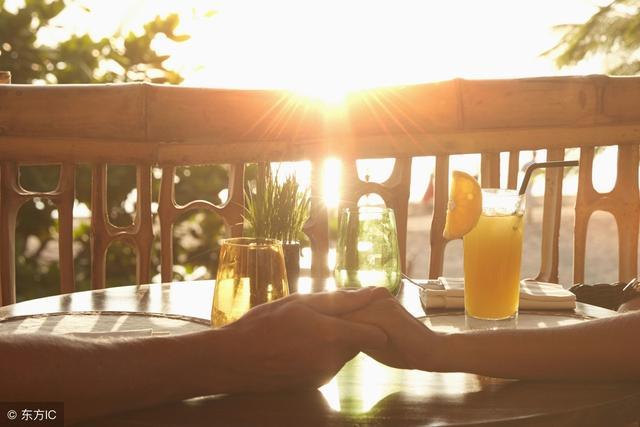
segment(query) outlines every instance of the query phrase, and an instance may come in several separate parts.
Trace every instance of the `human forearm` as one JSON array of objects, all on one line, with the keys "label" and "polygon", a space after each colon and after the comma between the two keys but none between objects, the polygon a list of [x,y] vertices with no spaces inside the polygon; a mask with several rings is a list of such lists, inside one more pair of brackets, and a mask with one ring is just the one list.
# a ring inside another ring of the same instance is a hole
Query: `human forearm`
[{"label": "human forearm", "polygon": [[627,315],[581,323],[576,325],[543,329],[519,330],[490,330],[438,335],[429,366],[422,366],[418,368],[445,372],[454,371],[469,372],[483,375],[508,378],[539,379],[640,379],[640,367],[631,361],[640,353],[640,346],[637,339],[637,332],[640,328],[640,313],[632,313]]},{"label": "human forearm", "polygon": [[233,376],[227,365],[233,358],[225,356],[227,332],[213,330],[181,337],[167,337],[105,341],[95,341],[43,336],[16,336],[4,338],[3,353],[4,364],[0,369],[0,377],[3,383],[0,393],[0,400],[64,401],[67,422],[124,410],[154,405],[159,403],[202,395],[233,391],[241,379]]},{"label": "human forearm", "polygon": [[405,310],[396,300],[389,298],[373,302],[370,306],[348,315],[349,320],[376,326],[384,330],[388,338],[387,346],[370,348],[365,351],[377,360],[390,366],[440,372],[467,372],[496,377],[531,379],[566,379],[599,380],[613,379],[640,380],[640,365],[634,362],[640,352],[640,341],[636,338],[640,327],[640,311],[568,326],[523,330],[504,329],[498,330],[472,331],[450,334],[438,333],[431,330]]},{"label": "human forearm", "polygon": [[255,307],[239,320],[219,329],[170,337],[92,341],[43,335],[0,335],[0,401],[61,401],[65,403],[66,422],[70,422],[124,410],[138,408],[191,397],[223,393],[272,391],[286,389],[318,387],[331,379],[345,363],[356,355],[361,348],[379,348],[386,344],[387,337],[380,328],[345,321],[337,317],[359,309],[376,299],[388,297],[388,293],[371,288],[358,291],[340,291],[310,295],[293,295],[275,302]]}]

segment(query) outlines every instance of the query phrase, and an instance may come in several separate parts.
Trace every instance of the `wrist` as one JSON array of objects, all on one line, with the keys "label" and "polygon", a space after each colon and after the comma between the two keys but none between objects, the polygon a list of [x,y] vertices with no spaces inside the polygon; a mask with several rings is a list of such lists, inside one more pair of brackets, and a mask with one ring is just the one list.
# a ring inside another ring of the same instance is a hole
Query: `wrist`
[{"label": "wrist", "polygon": [[244,390],[245,382],[242,356],[238,351],[239,344],[237,334],[225,328],[221,328],[192,335],[193,339],[192,347],[187,350],[191,355],[191,363],[188,369],[192,372],[191,378],[202,395],[207,395],[239,392]]},{"label": "wrist", "polygon": [[425,366],[420,367],[420,369],[435,372],[454,372],[453,361],[456,352],[452,350],[457,334],[449,333],[438,333],[434,332],[434,336],[429,339],[428,345],[424,346],[426,353],[427,353],[423,359]]}]

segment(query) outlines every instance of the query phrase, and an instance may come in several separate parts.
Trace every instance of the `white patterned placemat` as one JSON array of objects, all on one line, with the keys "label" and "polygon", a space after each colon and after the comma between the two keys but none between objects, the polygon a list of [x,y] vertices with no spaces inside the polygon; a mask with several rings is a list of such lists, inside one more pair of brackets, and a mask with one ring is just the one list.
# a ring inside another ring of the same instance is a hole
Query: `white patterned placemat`
[{"label": "white patterned placemat", "polygon": [[57,313],[7,318],[0,322],[0,333],[19,334],[39,333],[59,335],[64,334],[99,334],[122,332],[139,331],[149,332],[141,335],[176,335],[210,329],[209,320],[149,313],[109,312],[73,312],[71,313]]},{"label": "white patterned placemat", "polygon": [[538,312],[525,312],[518,313],[517,318],[508,320],[492,321],[478,320],[465,316],[463,312],[430,314],[429,316],[419,318],[423,323],[434,330],[441,332],[455,332],[467,330],[494,329],[534,329],[567,325],[583,322],[592,319],[572,312],[554,312],[550,311]]}]

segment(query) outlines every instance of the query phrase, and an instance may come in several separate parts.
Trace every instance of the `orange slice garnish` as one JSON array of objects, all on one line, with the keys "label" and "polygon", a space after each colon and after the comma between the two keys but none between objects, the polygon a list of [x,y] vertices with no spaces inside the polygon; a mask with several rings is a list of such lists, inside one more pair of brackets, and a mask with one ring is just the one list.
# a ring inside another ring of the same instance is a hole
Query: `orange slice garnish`
[{"label": "orange slice garnish", "polygon": [[448,203],[445,226],[443,233],[443,237],[448,240],[458,239],[462,237],[474,228],[482,212],[482,197],[481,188],[477,180],[472,176],[464,172],[458,171],[453,171]]}]

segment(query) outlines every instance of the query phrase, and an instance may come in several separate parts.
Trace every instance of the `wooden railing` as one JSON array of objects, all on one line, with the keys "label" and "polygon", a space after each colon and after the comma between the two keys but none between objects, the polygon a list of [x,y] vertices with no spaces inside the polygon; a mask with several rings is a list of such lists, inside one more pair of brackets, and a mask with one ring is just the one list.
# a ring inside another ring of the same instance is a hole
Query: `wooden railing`
[{"label": "wooden railing", "polygon": [[[618,226],[619,280],[627,280],[637,275],[638,224],[640,209],[638,186],[638,144],[640,140],[640,78],[615,78],[594,76],[482,81],[457,80],[438,83],[380,89],[350,94],[342,107],[331,107],[281,91],[224,90],[161,86],[147,84],[38,86],[0,84],[0,275],[3,305],[15,301],[15,220],[22,202],[34,197],[49,197],[59,209],[61,292],[75,290],[71,233],[75,164],[87,163],[93,166],[91,215],[92,287],[105,287],[105,255],[111,242],[121,239],[135,246],[138,254],[138,282],[148,282],[152,235],[151,167],[161,167],[163,172],[159,200],[162,280],[172,280],[172,226],[178,215],[191,209],[208,209],[221,215],[232,235],[241,233],[244,165],[250,162],[310,160],[312,167],[312,213],[305,230],[312,244],[312,276],[322,277],[328,274],[327,255],[329,247],[327,207],[321,203],[321,163],[330,155],[343,159],[343,204],[355,204],[362,194],[377,193],[396,211],[403,265],[406,257],[407,217],[412,156],[435,156],[435,189],[429,267],[430,278],[442,274],[446,242],[442,236],[446,206],[450,154],[481,153],[481,184],[486,187],[498,187],[500,182],[500,152],[508,152],[508,187],[516,188],[520,150],[547,149],[547,159],[562,159],[566,148],[580,147],[580,166],[574,241],[574,282],[583,282],[587,223],[593,211],[604,210],[612,213]],[[175,202],[173,177],[177,165],[231,163],[229,198],[222,208],[205,201],[194,201],[183,206]],[[138,207],[133,225],[121,229],[110,224],[106,212],[106,164],[136,164]],[[562,173],[558,171],[546,175],[540,279],[557,281]],[[61,178],[55,191],[43,193],[27,192],[18,185],[17,166],[23,163],[61,163]],[[591,171],[595,146],[619,145],[617,182],[613,192],[598,194],[592,186]],[[396,161],[391,177],[384,183],[364,182],[358,178],[355,159],[394,157]]]}]

